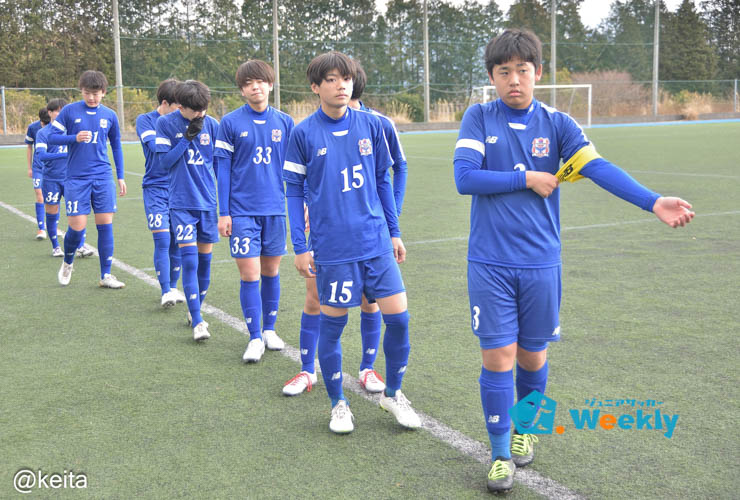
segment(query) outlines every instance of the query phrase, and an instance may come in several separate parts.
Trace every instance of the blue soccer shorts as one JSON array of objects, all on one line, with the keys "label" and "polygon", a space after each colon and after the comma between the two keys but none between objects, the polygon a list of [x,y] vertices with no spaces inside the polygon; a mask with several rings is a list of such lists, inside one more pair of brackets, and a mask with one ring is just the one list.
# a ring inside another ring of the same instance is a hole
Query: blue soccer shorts
[{"label": "blue soccer shorts", "polygon": [[480,263],[470,261],[468,265],[468,288],[472,331],[479,339],[481,349],[492,349],[506,346],[516,342],[526,350],[537,352],[547,348],[547,343],[560,340],[559,311],[562,292],[561,266],[545,268],[512,268]]},{"label": "blue soccer shorts", "polygon": [[114,213],[117,211],[116,198],[116,187],[110,179],[85,179],[73,178],[65,180],[64,187],[64,195],[66,202],[67,216],[88,215],[92,209],[96,213]]},{"label": "blue soccer shorts", "polygon": [[36,189],[42,189],[43,183],[43,177],[42,170],[32,168],[32,180],[33,188]]},{"label": "blue soccer shorts", "polygon": [[406,291],[399,268],[392,251],[379,256],[371,259],[347,263],[326,265],[322,264],[316,264],[317,282],[320,304],[335,307],[346,308],[360,306],[363,293],[371,303],[377,299],[392,296]]},{"label": "blue soccer shorts", "polygon": [[145,213],[147,220],[148,228],[153,231],[162,230],[168,230],[170,226],[169,197],[169,191],[167,187],[151,186],[142,188]]},{"label": "blue soccer shorts", "polygon": [[232,217],[232,233],[229,241],[231,256],[235,258],[247,258],[263,256],[281,256],[287,253],[286,239],[287,235],[285,216],[240,216]]},{"label": "blue soccer shorts", "polygon": [[45,205],[59,205],[61,199],[64,195],[64,181],[57,181],[44,179],[42,182],[42,192]]},{"label": "blue soccer shorts", "polygon": [[177,245],[191,243],[216,243],[219,241],[218,228],[218,222],[216,208],[206,211],[178,209],[170,209],[170,222],[174,232]]}]

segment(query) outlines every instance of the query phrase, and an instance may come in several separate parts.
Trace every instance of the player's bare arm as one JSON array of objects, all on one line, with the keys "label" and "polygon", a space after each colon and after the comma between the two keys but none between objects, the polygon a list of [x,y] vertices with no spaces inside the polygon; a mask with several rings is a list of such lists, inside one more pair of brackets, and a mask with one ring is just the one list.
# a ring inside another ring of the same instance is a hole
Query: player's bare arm
[{"label": "player's bare arm", "polygon": [[695,215],[695,212],[691,211],[692,205],[680,198],[676,197],[659,197],[656,201],[652,209],[653,212],[659,220],[674,228],[681,226],[682,227],[689,223]]}]

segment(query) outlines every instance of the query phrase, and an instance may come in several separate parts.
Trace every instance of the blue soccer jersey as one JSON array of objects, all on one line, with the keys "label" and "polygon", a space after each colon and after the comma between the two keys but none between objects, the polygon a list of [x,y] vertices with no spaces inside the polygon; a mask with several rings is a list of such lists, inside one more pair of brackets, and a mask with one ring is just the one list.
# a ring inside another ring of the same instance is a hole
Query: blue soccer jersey
[{"label": "blue soccer jersey", "polygon": [[145,173],[142,182],[142,187],[169,187],[169,174],[166,169],[159,167],[158,157],[156,149],[156,123],[159,117],[161,116],[157,110],[139,115],[136,121],[136,133],[140,140],[145,158]]},{"label": "blue soccer jersey", "polygon": [[[331,119],[320,109],[296,126],[291,135],[284,168],[285,181],[291,183],[299,194],[303,192],[304,180],[307,186],[307,200],[311,230],[311,243],[316,264],[335,264],[370,259],[393,250],[390,236],[400,236],[395,206],[386,173],[392,162],[380,120],[371,114],[348,109],[344,117],[338,120]],[[293,231],[291,235],[296,252],[305,247],[305,234]],[[386,187],[391,200],[380,202]]]},{"label": "blue soccer jersey", "polygon": [[215,148],[215,156],[228,159],[231,167],[225,176],[219,170],[219,214],[223,216],[264,216],[285,215],[285,195],[282,170],[289,138],[294,125],[293,119],[288,115],[268,106],[264,112],[256,112],[246,103],[241,107],[225,115],[220,123]]},{"label": "blue soccer jersey", "polygon": [[[217,194],[213,163],[214,142],[217,134],[218,122],[210,116],[205,117],[201,132],[191,141],[186,141],[183,136],[190,122],[178,110],[158,118],[156,125],[156,149],[162,163],[165,154],[178,147],[183,147],[183,151],[169,168],[169,209],[198,210],[215,210],[217,205]],[[167,168],[166,163],[161,166]]]},{"label": "blue soccer jersey", "polygon": [[[36,143],[37,137],[38,132],[43,128],[43,124],[38,119],[28,126],[25,138],[25,143],[32,146]],[[32,168],[35,172],[40,173],[43,169],[43,165],[35,155],[35,146],[33,152]]]},{"label": "blue soccer jersey", "polygon": [[51,123],[41,129],[36,136],[36,141],[34,158],[38,157],[43,167],[42,171],[44,180],[53,181],[64,181],[66,177],[67,161],[68,145],[64,144],[56,145],[52,145],[48,144],[48,137],[52,130]]},{"label": "blue soccer jersey", "polygon": [[[49,137],[49,144],[69,144],[67,179],[109,179],[111,174],[111,163],[109,159],[107,149],[109,140],[114,156],[117,179],[123,179],[124,173],[119,125],[117,116],[112,110],[101,104],[95,108],[88,107],[84,101],[79,101],[64,107],[52,123],[53,127]],[[91,140],[84,142],[77,142],[74,137],[81,131],[90,131],[92,135]]]}]

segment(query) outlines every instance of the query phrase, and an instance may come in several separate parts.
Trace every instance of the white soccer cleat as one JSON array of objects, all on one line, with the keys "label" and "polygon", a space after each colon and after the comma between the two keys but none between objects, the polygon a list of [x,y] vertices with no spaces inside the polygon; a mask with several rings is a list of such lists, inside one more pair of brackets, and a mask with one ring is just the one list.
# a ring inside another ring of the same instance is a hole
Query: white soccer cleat
[{"label": "white soccer cleat", "polygon": [[400,425],[407,428],[414,429],[421,427],[421,420],[411,406],[410,402],[403,394],[400,390],[397,390],[395,396],[391,397],[384,395],[380,400],[380,407],[393,414]]},{"label": "white soccer cleat", "polygon": [[43,240],[47,238],[47,234],[45,230],[41,229],[39,229],[35,237],[36,240]]},{"label": "white soccer cleat", "polygon": [[186,302],[186,298],[183,292],[182,292],[176,288],[171,288],[171,292],[175,295],[176,303],[182,303]]},{"label": "white soccer cleat", "polygon": [[52,253],[51,252],[52,257],[62,257],[64,256],[64,252],[59,245],[58,247],[53,248]]},{"label": "white soccer cleat", "polygon": [[125,284],[117,279],[115,276],[107,272],[99,282],[99,286],[104,288],[117,289],[125,288]]},{"label": "white soccer cleat", "polygon": [[385,389],[386,385],[378,373],[373,369],[367,369],[359,371],[359,380],[360,384],[367,392],[374,393],[380,393]]},{"label": "white soccer cleat", "polygon": [[254,363],[260,361],[265,351],[265,344],[262,338],[257,338],[249,341],[248,345],[244,353],[242,358],[245,363]]},{"label": "white soccer cleat", "polygon": [[[187,314],[186,322],[189,327],[192,327],[192,318],[191,314],[188,309]],[[207,321],[203,320],[203,321],[208,328],[209,324]]]},{"label": "white soccer cleat", "polygon": [[203,321],[194,327],[193,332],[193,339],[196,341],[200,341],[204,340],[209,339],[211,335],[207,329],[208,326],[206,322]]},{"label": "white soccer cleat", "polygon": [[284,386],[282,391],[285,396],[294,396],[303,393],[304,391],[309,392],[311,391],[313,385],[317,383],[317,375],[314,373],[310,373],[302,370],[300,373],[288,381]]},{"label": "white soccer cleat", "polygon": [[85,243],[82,246],[76,249],[75,256],[80,258],[84,258],[92,256],[95,252],[94,251],[90,246]]},{"label": "white soccer cleat", "polygon": [[348,404],[345,400],[341,400],[331,409],[331,419],[329,425],[330,430],[335,433],[342,434],[349,433],[354,430],[354,426],[353,422],[354,418],[352,413],[349,408]]},{"label": "white soccer cleat", "polygon": [[161,306],[164,308],[170,308],[176,304],[176,297],[172,289],[161,296]]},{"label": "white soccer cleat", "polygon": [[272,350],[282,350],[285,346],[284,341],[278,336],[274,330],[265,330],[262,332],[262,336],[265,342],[267,349]]},{"label": "white soccer cleat", "polygon": [[58,273],[58,280],[61,285],[64,286],[68,285],[70,283],[73,270],[73,264],[68,264],[63,261],[60,269]]}]

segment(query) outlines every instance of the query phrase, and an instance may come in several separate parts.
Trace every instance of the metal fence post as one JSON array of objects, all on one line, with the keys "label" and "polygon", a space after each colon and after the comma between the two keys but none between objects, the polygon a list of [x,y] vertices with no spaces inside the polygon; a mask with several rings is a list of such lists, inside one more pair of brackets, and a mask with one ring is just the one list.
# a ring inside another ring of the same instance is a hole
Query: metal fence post
[{"label": "metal fence post", "polygon": [[1,86],[0,89],[1,96],[2,102],[3,126],[3,135],[7,135],[7,126],[6,113],[5,92],[5,86]]}]

